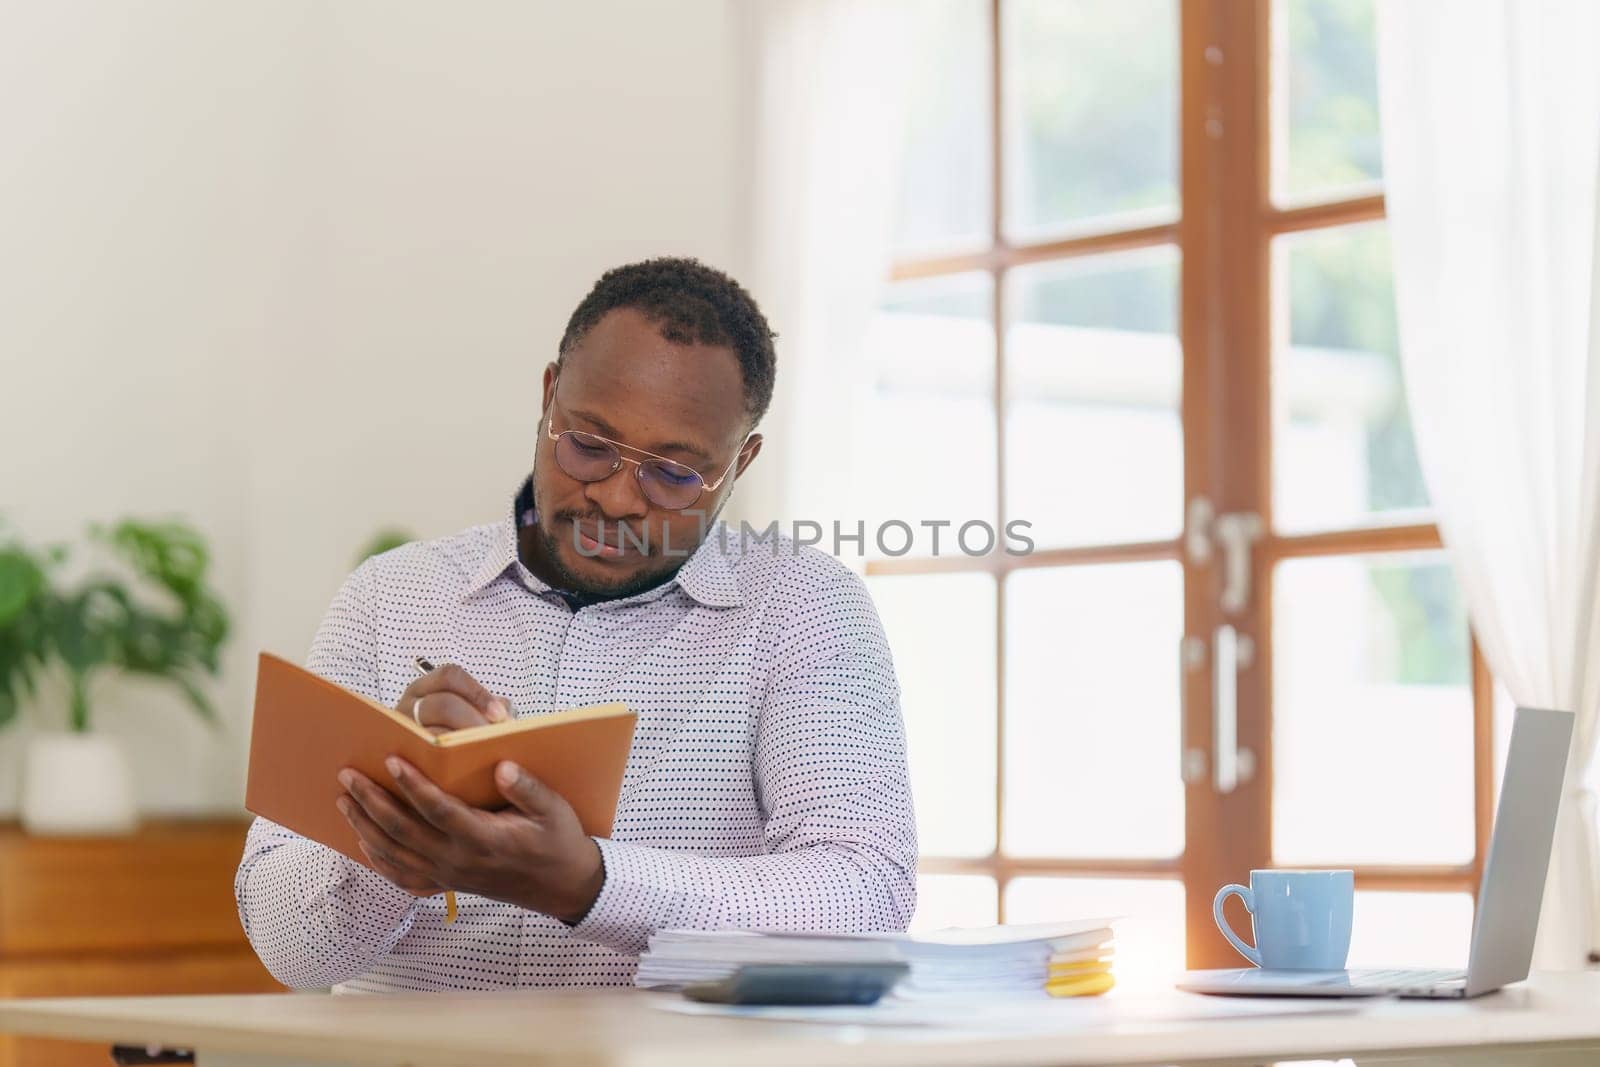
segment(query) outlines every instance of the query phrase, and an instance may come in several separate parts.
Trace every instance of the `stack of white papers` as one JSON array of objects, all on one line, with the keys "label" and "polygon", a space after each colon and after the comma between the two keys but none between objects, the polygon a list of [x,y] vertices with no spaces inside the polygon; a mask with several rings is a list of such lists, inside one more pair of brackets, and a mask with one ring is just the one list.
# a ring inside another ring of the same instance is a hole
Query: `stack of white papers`
[{"label": "stack of white papers", "polygon": [[910,974],[895,987],[894,996],[905,999],[962,995],[1062,992],[1062,975],[1102,975],[1106,980],[1086,992],[1108,989],[1112,936],[1109,919],[1091,919],[1071,922],[941,930],[917,935],[899,933],[837,934],[670,930],[653,934],[634,981],[643,988],[677,988],[692,982],[718,980],[744,964],[779,963],[905,962]]}]

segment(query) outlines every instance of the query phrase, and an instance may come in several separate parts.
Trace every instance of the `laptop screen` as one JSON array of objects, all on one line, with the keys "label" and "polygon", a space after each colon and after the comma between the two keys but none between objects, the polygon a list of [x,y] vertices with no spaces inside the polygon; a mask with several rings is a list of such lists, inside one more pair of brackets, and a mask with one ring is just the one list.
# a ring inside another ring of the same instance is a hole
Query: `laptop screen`
[{"label": "laptop screen", "polygon": [[1519,707],[1515,714],[1497,810],[1477,901],[1467,977],[1467,996],[1525,979],[1529,972],[1570,748],[1574,716],[1569,712]]}]

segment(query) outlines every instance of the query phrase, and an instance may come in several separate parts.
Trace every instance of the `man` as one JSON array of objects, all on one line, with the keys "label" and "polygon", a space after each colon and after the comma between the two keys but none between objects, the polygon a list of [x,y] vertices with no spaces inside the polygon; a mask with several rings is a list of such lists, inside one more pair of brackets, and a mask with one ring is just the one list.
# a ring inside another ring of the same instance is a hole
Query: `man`
[{"label": "man", "polygon": [[[496,771],[508,808],[491,813],[465,807],[398,760],[383,783],[346,771],[340,803],[375,871],[261,818],[251,827],[235,886],[242,925],[265,965],[285,985],[351,992],[629,984],[651,932],[668,927],[857,931],[904,929],[914,908],[916,848],[896,679],[884,635],[862,581],[831,557],[780,538],[741,537],[713,520],[762,445],[755,428],[771,399],[775,360],[771,330],[750,296],[730,278],[691,260],[658,259],[609,271],[575,310],[545,377],[534,464],[504,521],[387,552],[362,564],[340,588],[312,644],[309,669],[442,731],[573,706],[623,700],[639,715],[610,839],[588,838],[563,798],[506,761]],[[444,890],[459,893],[459,919],[446,925]],[[445,665],[418,677],[416,657]]]}]

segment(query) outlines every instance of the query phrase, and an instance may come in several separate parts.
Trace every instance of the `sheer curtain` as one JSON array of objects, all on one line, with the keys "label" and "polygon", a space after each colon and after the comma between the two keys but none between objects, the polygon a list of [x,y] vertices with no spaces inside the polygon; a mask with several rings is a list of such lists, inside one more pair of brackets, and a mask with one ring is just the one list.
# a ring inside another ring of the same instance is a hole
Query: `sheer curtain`
[{"label": "sheer curtain", "polygon": [[1449,554],[1490,667],[1518,703],[1573,710],[1579,719],[1534,962],[1543,968],[1580,968],[1600,946],[1600,830],[1596,823],[1596,718],[1600,697],[1600,291],[1596,270],[1597,200],[1600,196],[1600,66],[1593,58],[1600,32],[1600,5],[1588,0],[1386,0],[1379,13],[1379,64],[1384,163],[1404,370],[1422,464]]},{"label": "sheer curtain", "polygon": [[779,338],[778,382],[761,460],[739,486],[742,498],[729,515],[761,524],[775,518],[819,521],[830,535],[832,520],[860,514],[855,471],[858,435],[870,382],[861,349],[887,275],[909,95],[908,80],[923,21],[909,0],[764,0],[746,7],[755,101],[751,114],[756,165],[751,203],[752,283]]}]

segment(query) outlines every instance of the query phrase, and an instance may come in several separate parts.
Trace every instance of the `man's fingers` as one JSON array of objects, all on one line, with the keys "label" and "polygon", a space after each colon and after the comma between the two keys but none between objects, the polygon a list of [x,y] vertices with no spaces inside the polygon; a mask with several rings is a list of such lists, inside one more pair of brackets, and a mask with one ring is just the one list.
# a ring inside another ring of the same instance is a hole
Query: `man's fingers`
[{"label": "man's fingers", "polygon": [[478,828],[475,819],[475,810],[439,788],[417,769],[398,757],[391,756],[385,763],[404,798],[421,818],[441,834],[458,841],[471,837]]},{"label": "man's fingers", "polygon": [[547,817],[569,807],[565,799],[518,765],[509,761],[503,761],[498,764],[495,774],[495,782],[502,795],[514,806],[527,815]]},{"label": "man's fingers", "polygon": [[444,689],[459,695],[481,709],[487,710],[496,700],[489,691],[463,668],[455,664],[445,664],[432,673],[437,674]]},{"label": "man's fingers", "polygon": [[431,851],[443,844],[443,837],[414,812],[408,810],[385,790],[358,772],[348,769],[340,774],[340,782],[348,791],[363,816],[396,843],[413,851]]},{"label": "man's fingers", "polygon": [[404,891],[413,896],[422,897],[432,896],[444,891],[429,880],[394,867],[378,856],[363,842],[358,840],[358,846],[376,872]]},{"label": "man's fingers", "polygon": [[360,804],[348,798],[340,798],[339,809],[355,831],[363,851],[385,875],[399,884],[400,878],[420,883],[432,881],[427,875],[432,866],[426,859],[398,842],[384,832],[382,828],[368,816]]},{"label": "man's fingers", "polygon": [[[444,664],[413,682],[402,697],[398,709],[404,714],[412,714],[412,702],[419,697],[427,697],[436,693],[449,693],[461,699],[481,713],[487,721],[500,721],[509,718],[510,709],[509,702],[492,694],[463,668],[454,664]],[[433,700],[429,699],[424,704],[424,714],[431,713]]]},{"label": "man's fingers", "polygon": [[484,725],[492,721],[488,715],[454,692],[442,691],[418,695],[411,714],[423,726],[430,729],[437,727],[447,731],[457,730]]}]

